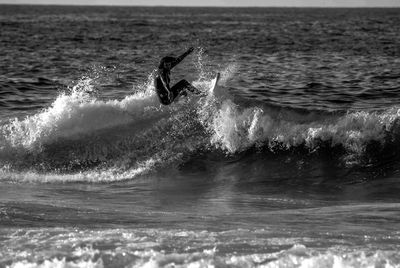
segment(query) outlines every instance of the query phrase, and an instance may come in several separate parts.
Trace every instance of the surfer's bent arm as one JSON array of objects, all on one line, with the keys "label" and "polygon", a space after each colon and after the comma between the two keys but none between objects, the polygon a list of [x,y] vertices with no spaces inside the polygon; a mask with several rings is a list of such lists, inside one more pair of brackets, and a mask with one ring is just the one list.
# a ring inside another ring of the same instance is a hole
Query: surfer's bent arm
[{"label": "surfer's bent arm", "polygon": [[191,53],[193,52],[194,48],[192,47],[191,46],[188,50],[178,57],[176,58],[175,62],[173,62],[171,69],[181,62],[183,59]]}]

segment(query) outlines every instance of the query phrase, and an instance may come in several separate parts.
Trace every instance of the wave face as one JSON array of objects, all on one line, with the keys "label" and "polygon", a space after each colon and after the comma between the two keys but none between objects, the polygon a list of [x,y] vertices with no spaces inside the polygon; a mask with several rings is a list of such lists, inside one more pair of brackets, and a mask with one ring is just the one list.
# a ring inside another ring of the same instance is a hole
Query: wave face
[{"label": "wave face", "polygon": [[22,178],[29,180],[50,181],[54,180],[71,181],[96,181],[128,179],[168,165],[177,167],[192,156],[202,152],[219,153],[226,158],[256,148],[272,152],[304,150],[309,154],[321,149],[339,151],[344,155],[347,162],[356,162],[368,153],[368,147],[384,149],[396,145],[398,133],[397,122],[400,115],[400,109],[395,106],[383,111],[363,111],[338,114],[322,114],[315,111],[305,111],[272,107],[262,103],[243,101],[230,92],[225,86],[236,70],[235,65],[229,65],[222,73],[222,77],[215,92],[210,92],[212,81],[210,73],[202,72],[194,84],[208,94],[202,97],[191,97],[177,101],[174,105],[166,106],[160,105],[152,85],[152,76],[148,78],[148,83],[137,89],[135,93],[122,99],[100,100],[94,93],[92,78],[83,78],[68,92],[61,93],[49,107],[33,115],[20,119],[12,119],[1,126],[0,157],[2,164],[2,177],[10,179]]}]

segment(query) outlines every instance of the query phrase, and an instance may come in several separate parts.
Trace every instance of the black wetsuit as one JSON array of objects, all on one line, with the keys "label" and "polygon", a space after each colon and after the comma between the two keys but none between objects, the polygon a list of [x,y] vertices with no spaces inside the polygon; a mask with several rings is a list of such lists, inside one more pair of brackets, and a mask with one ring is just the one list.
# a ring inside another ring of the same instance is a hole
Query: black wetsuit
[{"label": "black wetsuit", "polygon": [[[171,100],[168,95],[168,91],[165,87],[160,77],[160,75],[157,75],[155,79],[155,86],[157,94],[161,103],[165,105],[168,105],[174,101],[174,100],[181,92],[182,91],[186,89],[191,90],[193,86],[187,81],[186,80],[182,80],[175,84],[169,91],[172,93]],[[165,79],[167,84],[168,85],[170,81],[169,77],[168,75],[168,79]]]},{"label": "black wetsuit", "polygon": [[[169,87],[170,79],[170,70],[183,60],[190,52],[187,51],[183,54],[177,58],[172,61],[170,61],[171,67],[169,70],[164,68],[161,63],[154,81],[154,85],[158,96],[161,103],[165,105],[171,104],[174,100],[183,90],[187,89],[192,92],[197,92],[198,90],[194,87],[186,80],[181,80],[171,88]],[[170,98],[168,92],[171,92],[171,96]],[[164,80],[164,84],[163,81],[161,81]]]}]

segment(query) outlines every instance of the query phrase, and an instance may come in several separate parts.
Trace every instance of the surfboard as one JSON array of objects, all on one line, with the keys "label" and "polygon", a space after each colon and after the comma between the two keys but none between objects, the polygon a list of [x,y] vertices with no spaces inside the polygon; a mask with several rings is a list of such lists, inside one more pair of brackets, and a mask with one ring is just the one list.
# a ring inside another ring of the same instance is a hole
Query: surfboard
[{"label": "surfboard", "polygon": [[203,97],[208,95],[212,95],[214,92],[217,86],[218,82],[220,78],[220,73],[217,73],[215,78],[211,81],[211,85],[208,90],[207,92],[207,90],[200,93],[199,96]]},{"label": "surfboard", "polygon": [[[204,90],[199,90],[195,91],[193,96],[202,97],[209,96],[213,95],[218,83],[218,82],[220,78],[220,73],[217,73],[214,79],[212,79],[211,84],[212,85]],[[193,99],[192,97],[191,99]],[[197,99],[196,97],[195,99]]]},{"label": "surfboard", "polygon": [[217,85],[220,78],[220,73],[217,73],[216,77],[214,78],[212,82],[212,86],[210,87],[210,91],[211,93],[214,92],[215,89]]}]

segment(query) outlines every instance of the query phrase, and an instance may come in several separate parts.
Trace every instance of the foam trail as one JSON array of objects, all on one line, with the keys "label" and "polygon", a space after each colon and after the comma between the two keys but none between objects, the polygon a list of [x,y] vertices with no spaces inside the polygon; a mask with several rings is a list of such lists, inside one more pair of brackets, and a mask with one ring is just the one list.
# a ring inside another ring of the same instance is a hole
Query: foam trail
[{"label": "foam trail", "polygon": [[148,173],[161,159],[149,159],[141,163],[137,163],[136,167],[124,171],[119,168],[110,168],[103,170],[93,170],[74,173],[61,173],[51,172],[40,173],[32,170],[30,171],[16,171],[10,170],[5,167],[0,169],[0,177],[2,180],[26,182],[40,182],[42,183],[57,182],[113,182],[127,180]]}]

